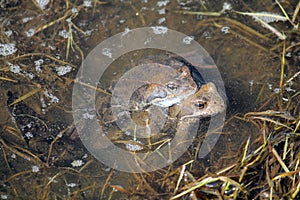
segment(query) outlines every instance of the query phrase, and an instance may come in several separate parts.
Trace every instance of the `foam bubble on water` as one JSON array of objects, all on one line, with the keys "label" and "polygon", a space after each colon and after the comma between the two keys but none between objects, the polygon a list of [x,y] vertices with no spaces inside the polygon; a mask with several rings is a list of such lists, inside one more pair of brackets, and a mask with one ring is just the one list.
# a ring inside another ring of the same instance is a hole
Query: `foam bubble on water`
[{"label": "foam bubble on water", "polygon": [[112,54],[111,49],[107,48],[103,48],[105,49],[102,49],[102,54],[109,57],[110,58],[112,58]]},{"label": "foam bubble on water", "polygon": [[232,9],[232,5],[229,3],[225,2],[224,1],[223,6],[222,12],[223,12],[227,10],[231,10]]},{"label": "foam bubble on water", "polygon": [[71,163],[72,167],[79,167],[83,165],[85,163],[81,160],[75,160]]},{"label": "foam bubble on water", "polygon": [[56,71],[59,76],[65,75],[66,74],[72,70],[72,67],[67,65],[63,66],[56,67]]},{"label": "foam bubble on water", "polygon": [[221,28],[221,32],[224,32],[222,33],[228,34],[229,32],[230,27],[226,26],[224,26]]},{"label": "foam bubble on water", "polygon": [[139,151],[143,149],[143,147],[142,146],[137,144],[132,144],[135,143],[143,144],[141,143],[143,142],[137,141],[132,141],[133,143],[130,143],[126,144],[126,149],[128,149],[130,151]]},{"label": "foam bubble on water", "polygon": [[27,72],[25,71],[23,72],[24,76],[30,77],[28,78],[32,79],[36,76],[31,72]]},{"label": "foam bubble on water", "polygon": [[59,102],[59,98],[55,96],[47,90],[45,90],[44,93],[45,96],[49,98],[51,103],[58,103]]},{"label": "foam bubble on water", "polygon": [[163,8],[158,10],[158,14],[163,15],[161,14],[166,14],[166,10],[167,9]]},{"label": "foam bubble on water", "polygon": [[71,12],[77,14],[78,12],[78,10],[75,6],[74,9],[73,7],[71,11],[73,11]]},{"label": "foam bubble on water", "polygon": [[159,19],[158,20],[158,24],[161,24],[167,20],[165,19],[167,18],[163,17]]},{"label": "foam bubble on water", "polygon": [[5,31],[5,35],[8,37],[10,37],[12,34],[12,30],[7,30],[9,31]]},{"label": "foam bubble on water", "polygon": [[51,0],[36,0],[37,4],[39,5],[42,10],[44,10],[50,1]]},{"label": "foam bubble on water", "polygon": [[154,26],[156,27],[151,27],[151,29],[152,29],[154,34],[164,34],[168,32],[168,28],[163,26]]},{"label": "foam bubble on water", "polygon": [[33,166],[32,167],[32,172],[35,173],[39,172],[39,167],[35,165]]},{"label": "foam bubble on water", "polygon": [[41,59],[34,61],[34,63],[36,72],[40,73],[42,71],[41,66],[43,64],[44,60],[42,59]]},{"label": "foam bubble on water", "polygon": [[133,31],[129,28],[127,26],[122,34],[122,36],[124,36]]},{"label": "foam bubble on water", "polygon": [[33,17],[25,17],[27,18],[23,18],[22,21],[23,23],[27,23],[29,21],[33,19]]},{"label": "foam bubble on water", "polygon": [[168,0],[164,0],[166,1],[158,1],[157,4],[158,7],[167,6],[167,4],[171,1]]},{"label": "foam bubble on water", "polygon": [[66,183],[67,188],[68,187],[72,187],[71,188],[78,186],[77,185],[76,183]]},{"label": "foam bubble on water", "polygon": [[92,7],[92,1],[90,0],[84,0],[84,4],[83,2],[84,7]]},{"label": "foam bubble on water", "polygon": [[191,44],[191,43],[194,39],[194,37],[192,36],[187,36],[183,38],[183,43],[186,44]]},{"label": "foam bubble on water", "polygon": [[5,56],[10,55],[16,52],[17,51],[17,47],[16,49],[15,44],[11,43],[5,44],[1,44],[0,42],[0,55]]},{"label": "foam bubble on water", "polygon": [[83,119],[92,119],[96,116],[95,115],[87,113],[84,113],[83,115]]},{"label": "foam bubble on water", "polygon": [[58,34],[60,36],[66,39],[69,37],[69,32],[66,30],[60,30]]},{"label": "foam bubble on water", "polygon": [[19,65],[15,65],[9,62],[7,62],[8,65],[11,72],[18,74],[22,73],[21,72],[21,69]]},{"label": "foam bubble on water", "polygon": [[27,31],[25,31],[26,36],[28,37],[32,37],[34,35],[35,31],[35,30],[36,29],[32,28]]}]

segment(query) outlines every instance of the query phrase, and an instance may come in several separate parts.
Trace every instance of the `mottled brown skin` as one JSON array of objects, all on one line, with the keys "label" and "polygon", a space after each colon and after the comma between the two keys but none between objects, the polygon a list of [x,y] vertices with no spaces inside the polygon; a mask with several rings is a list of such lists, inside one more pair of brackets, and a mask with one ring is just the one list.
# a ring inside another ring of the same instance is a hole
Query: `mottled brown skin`
[{"label": "mottled brown skin", "polygon": [[158,74],[155,79],[159,78],[161,83],[150,83],[145,85],[141,87],[133,94],[131,99],[132,103],[131,108],[144,109],[148,106],[153,105],[165,108],[169,107],[180,102],[195,93],[197,89],[197,86],[191,76],[188,67],[181,67],[177,72],[174,77],[172,81],[168,81],[164,82],[166,74]]},{"label": "mottled brown skin", "polygon": [[182,120],[188,118],[202,118],[206,117],[213,116],[224,111],[225,109],[225,103],[224,101],[217,90],[216,86],[211,82],[209,82],[201,87],[195,94],[190,96],[182,101],[181,102],[180,104],[175,105],[169,109],[171,118],[172,117],[176,116],[178,119]]}]

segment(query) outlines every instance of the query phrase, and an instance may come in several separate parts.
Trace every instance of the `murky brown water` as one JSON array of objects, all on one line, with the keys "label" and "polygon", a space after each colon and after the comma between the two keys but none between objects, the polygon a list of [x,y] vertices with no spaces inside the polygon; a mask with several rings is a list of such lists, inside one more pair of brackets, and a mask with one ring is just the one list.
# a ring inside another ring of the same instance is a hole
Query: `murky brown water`
[{"label": "murky brown water", "polygon": [[[245,113],[255,111],[261,107],[279,86],[280,74],[280,54],[282,50],[282,41],[248,17],[229,12],[216,17],[175,13],[180,10],[216,12],[221,11],[225,1],[152,1],[148,0],[132,1],[112,1],[102,4],[98,1],[91,2],[91,6],[82,6],[82,1],[52,2],[47,5],[45,10],[38,10],[38,5],[34,5],[31,1],[1,1],[0,8],[1,33],[0,44],[14,43],[18,51],[11,55],[0,57],[1,126],[0,191],[1,199],[65,199],[73,197],[77,199],[107,199],[128,198],[127,192],[139,188],[140,193],[134,199],[145,199],[149,191],[162,199],[168,197],[167,193],[172,192],[171,183],[166,183],[165,188],[158,186],[157,181],[163,178],[168,169],[164,169],[145,175],[145,182],[139,174],[135,175],[113,171],[92,157],[75,134],[71,133],[72,115],[71,103],[73,80],[82,61],[82,56],[86,56],[96,45],[108,38],[127,29],[149,26],[164,26],[191,36],[205,48],[214,60],[222,76],[228,100],[225,126],[218,142],[210,154],[203,159],[196,159],[191,170],[195,177],[199,177],[208,171],[214,172],[234,162],[237,156],[241,154],[243,145],[249,137],[253,142],[259,133],[253,125],[233,117],[236,115],[242,117]],[[236,11],[266,11],[280,13],[280,9],[271,0],[246,2],[245,1],[227,1]],[[170,167],[175,168],[192,159],[197,158],[195,149],[202,141],[201,134],[207,129],[208,119],[203,119],[194,146]],[[286,58],[288,63],[286,77],[291,77],[299,68],[299,48]],[[286,46],[299,42],[299,33],[291,33],[288,25],[279,22],[274,25],[280,30],[286,31],[289,37],[286,42]],[[104,78],[110,80],[115,74],[115,69],[125,61],[120,59],[107,71]],[[64,75],[57,74],[61,66],[70,66],[72,70]],[[63,38],[71,26],[74,41]],[[244,28],[239,22],[267,37],[263,38]],[[288,10],[296,5],[296,1],[282,3]],[[24,101],[13,103],[18,97],[31,93]],[[72,162],[82,160],[84,168],[72,166]],[[271,102],[264,106],[263,111],[274,107]],[[40,72],[36,63],[39,59],[43,59]],[[103,80],[101,89],[109,89]],[[129,62],[142,56],[138,55],[128,60]],[[297,90],[299,86],[295,83],[291,88]],[[69,10],[76,7],[79,12]],[[14,71],[15,68],[20,68],[21,72]],[[145,184],[148,180],[152,188]],[[40,171],[33,172],[36,166]],[[35,29],[36,35],[30,35]],[[72,19],[72,24],[66,21]],[[121,192],[114,192],[113,188]],[[119,189],[126,188],[126,192]],[[16,64],[20,67],[11,67]]]}]

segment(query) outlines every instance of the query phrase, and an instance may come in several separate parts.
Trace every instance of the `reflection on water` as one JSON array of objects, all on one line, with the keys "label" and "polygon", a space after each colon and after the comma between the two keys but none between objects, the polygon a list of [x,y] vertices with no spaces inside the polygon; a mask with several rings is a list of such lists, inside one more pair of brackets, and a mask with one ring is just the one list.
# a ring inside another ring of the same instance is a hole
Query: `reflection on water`
[{"label": "reflection on water", "polygon": [[[48,199],[64,199],[68,197],[80,199],[118,198],[125,197],[137,190],[127,188],[142,188],[135,198],[146,198],[148,193],[159,198],[170,198],[176,186],[172,181],[166,181],[164,189],[156,181],[163,181],[169,169],[162,169],[159,173],[148,174],[144,177],[139,174],[135,175],[113,171],[95,160],[84,147],[76,135],[71,116],[72,86],[74,78],[83,58],[98,44],[114,34],[145,26],[161,26],[182,32],[198,41],[211,55],[219,69],[224,81],[228,100],[226,122],[224,129],[218,142],[209,155],[203,159],[197,159],[197,148],[203,140],[201,133],[206,131],[209,119],[200,120],[199,133],[189,151],[169,168],[173,169],[190,160],[195,159],[190,171],[198,178],[206,171],[214,172],[234,162],[248,138],[254,139],[259,134],[253,125],[234,117],[263,108],[265,110],[272,107],[272,101],[264,105],[270,95],[279,88],[280,53],[282,49],[277,44],[277,38],[251,19],[228,12],[218,17],[180,14],[175,11],[195,11],[216,12],[221,11],[225,2],[209,1],[112,1],[108,2],[94,1],[75,2],[71,1],[51,1],[43,4],[39,1],[20,1],[16,0],[0,2],[1,22],[0,50],[1,54],[0,84],[2,112],[0,116],[1,122],[1,147],[2,151],[0,175],[1,179],[0,191],[2,199],[25,199],[29,198]],[[117,60],[105,73],[99,84],[102,89],[109,92],[111,88],[111,81],[130,69],[128,64],[143,58],[146,56],[135,51],[131,57],[124,56]],[[234,10],[242,11],[255,10],[265,10],[280,13],[280,8],[274,7],[273,1],[267,0],[262,5],[260,1],[246,2],[228,1]],[[299,89],[292,81],[285,89],[291,91]],[[120,138],[120,132],[110,132],[112,141]],[[292,55],[286,59],[293,65],[298,62]],[[294,72],[291,66],[285,77],[290,77]],[[254,31],[262,32],[266,38],[258,36]],[[246,30],[239,23],[247,25],[250,29]],[[291,42],[298,42],[292,35]],[[277,26],[283,29],[283,24]]]}]

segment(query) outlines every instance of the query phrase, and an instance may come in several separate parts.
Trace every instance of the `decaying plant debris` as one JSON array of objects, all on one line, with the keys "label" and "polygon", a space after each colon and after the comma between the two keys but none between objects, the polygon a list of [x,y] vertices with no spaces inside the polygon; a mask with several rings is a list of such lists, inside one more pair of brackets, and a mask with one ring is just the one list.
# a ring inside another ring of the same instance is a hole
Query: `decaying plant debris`
[{"label": "decaying plant debris", "polygon": [[[96,27],[87,21],[98,15],[103,17],[102,23],[111,17],[104,11],[115,6],[120,6],[120,2],[84,1],[51,1],[46,5],[42,5],[35,1],[0,1],[0,50],[1,54],[0,61],[0,147],[1,151],[0,190],[0,199],[176,199],[300,199],[300,89],[299,78],[300,74],[299,61],[300,44],[298,23],[300,3],[296,4],[289,3],[281,5],[277,0],[270,10],[279,10],[282,14],[260,11],[232,9],[227,2],[219,6],[221,11],[207,11],[204,1],[200,1],[201,11],[183,10],[177,8],[169,12],[179,17],[197,15],[200,20],[194,26],[193,33],[203,29],[230,27],[229,31],[221,28],[231,40],[238,38],[248,45],[273,58],[276,64],[273,69],[276,78],[277,90],[266,95],[266,86],[262,84],[258,93],[255,108],[246,113],[233,114],[225,123],[230,124],[233,120],[250,125],[257,137],[250,137],[243,143],[240,151],[220,158],[225,163],[214,166],[214,170],[208,169],[196,156],[202,137],[197,138],[194,144],[184,156],[187,160],[175,162],[168,167],[154,172],[141,174],[130,174],[118,172],[108,168],[97,161],[86,151],[78,138],[72,124],[70,99],[72,95],[72,86],[77,69],[82,63],[88,51],[83,42],[92,38]],[[129,21],[125,26],[148,25],[147,20],[134,3],[123,3],[134,12],[135,20]],[[103,39],[113,34],[109,31],[103,33]],[[97,88],[100,93],[107,93],[107,91]],[[243,1],[244,8],[249,8]],[[223,131],[223,135],[231,133]],[[257,21],[252,24],[252,18]]]}]

